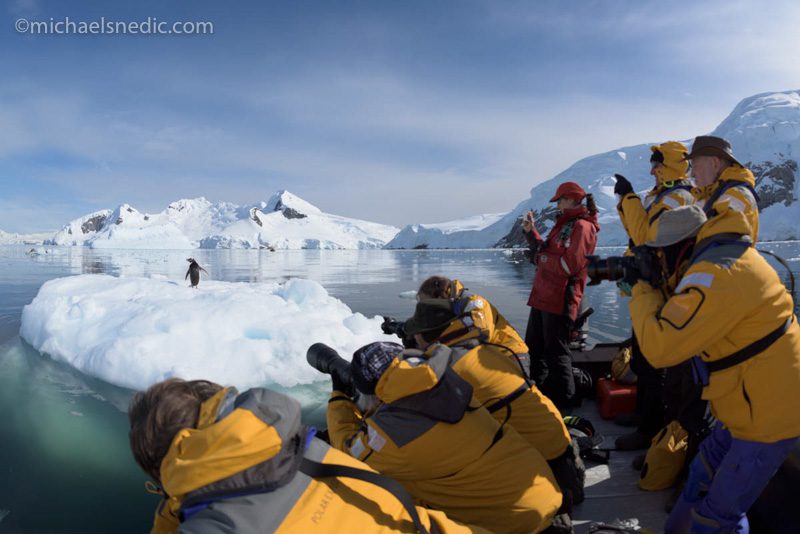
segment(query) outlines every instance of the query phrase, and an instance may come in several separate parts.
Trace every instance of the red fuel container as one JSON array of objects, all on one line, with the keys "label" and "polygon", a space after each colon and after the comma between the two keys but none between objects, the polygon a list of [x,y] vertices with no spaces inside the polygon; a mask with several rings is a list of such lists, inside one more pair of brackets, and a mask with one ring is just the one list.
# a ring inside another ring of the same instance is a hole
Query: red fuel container
[{"label": "red fuel container", "polygon": [[597,403],[599,412],[602,418],[607,419],[612,419],[621,414],[633,413],[636,408],[636,385],[627,385],[621,384],[612,379],[600,378],[597,381]]}]

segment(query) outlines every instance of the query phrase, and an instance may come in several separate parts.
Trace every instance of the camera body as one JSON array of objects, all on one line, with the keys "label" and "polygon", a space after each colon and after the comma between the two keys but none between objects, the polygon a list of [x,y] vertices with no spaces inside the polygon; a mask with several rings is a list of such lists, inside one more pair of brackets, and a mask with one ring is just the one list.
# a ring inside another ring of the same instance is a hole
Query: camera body
[{"label": "camera body", "polygon": [[382,333],[389,335],[395,335],[402,339],[406,338],[405,327],[405,321],[400,321],[392,317],[383,316],[384,321],[381,325]]},{"label": "camera body", "polygon": [[331,375],[341,384],[352,390],[353,386],[351,364],[340,356],[336,350],[322,343],[316,343],[307,350],[306,360],[312,367],[325,374]]},{"label": "camera body", "polygon": [[604,258],[597,256],[587,256],[589,285],[598,285],[601,281],[634,280],[644,280],[654,287],[659,287],[663,282],[665,278],[656,249],[645,246],[631,248],[633,256],[611,256]]}]

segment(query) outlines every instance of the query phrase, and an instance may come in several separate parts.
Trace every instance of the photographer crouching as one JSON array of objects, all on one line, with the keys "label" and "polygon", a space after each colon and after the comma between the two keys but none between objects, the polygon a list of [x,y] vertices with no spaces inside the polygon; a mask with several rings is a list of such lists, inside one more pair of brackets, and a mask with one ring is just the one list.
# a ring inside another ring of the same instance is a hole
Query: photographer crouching
[{"label": "photographer crouching", "polygon": [[[545,459],[510,427],[499,422],[484,408],[473,400],[473,387],[450,368],[451,350],[446,347],[427,358],[418,350],[404,350],[400,344],[377,342],[362,347],[354,353],[347,378],[342,375],[347,362],[339,358],[339,363],[314,367],[332,370],[333,391],[328,405],[327,422],[332,445],[402,484],[416,501],[446,513],[452,519],[497,533],[572,532],[567,514],[556,515],[563,497]],[[319,360],[312,352],[320,352],[318,343],[309,350],[309,362],[313,364]]]},{"label": "photographer crouching", "polygon": [[[623,265],[624,279],[633,286],[630,311],[633,328],[646,358],[657,369],[689,361],[718,422],[691,464],[687,483],[665,526],[666,533],[748,532],[747,512],[791,450],[800,434],[800,341],[800,330],[793,314],[793,301],[774,270],[751,244],[749,224],[744,214],[731,209],[724,219],[713,219],[707,223],[702,208],[692,204],[662,214],[657,234],[647,245],[659,252],[657,264],[650,259]],[[676,256],[689,256],[687,270],[678,274],[679,281],[672,295],[665,295],[648,275],[648,268],[661,265],[661,276],[670,275],[681,262]]]}]

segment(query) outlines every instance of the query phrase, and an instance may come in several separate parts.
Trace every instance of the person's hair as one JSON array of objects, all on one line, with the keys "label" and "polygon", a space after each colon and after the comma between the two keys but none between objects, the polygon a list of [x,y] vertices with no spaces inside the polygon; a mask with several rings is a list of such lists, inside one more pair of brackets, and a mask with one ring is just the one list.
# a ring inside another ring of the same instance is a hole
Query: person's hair
[{"label": "person's hair", "polygon": [[174,378],[157,383],[144,392],[137,392],[131,400],[128,410],[128,415],[130,427],[129,438],[131,450],[136,461],[144,471],[156,481],[160,483],[160,470],[161,464],[168,451],[175,436],[183,428],[195,428],[198,422],[200,405],[222,389],[220,385],[204,380],[185,381],[181,379]]},{"label": "person's hair", "polygon": [[591,193],[585,195],[586,205],[587,209],[590,215],[595,215],[597,212],[597,206],[594,199]]},{"label": "person's hair", "polygon": [[440,298],[451,298],[450,292],[452,281],[448,278],[441,276],[431,276],[422,283],[417,293],[418,298],[423,298],[423,297],[435,299]]}]

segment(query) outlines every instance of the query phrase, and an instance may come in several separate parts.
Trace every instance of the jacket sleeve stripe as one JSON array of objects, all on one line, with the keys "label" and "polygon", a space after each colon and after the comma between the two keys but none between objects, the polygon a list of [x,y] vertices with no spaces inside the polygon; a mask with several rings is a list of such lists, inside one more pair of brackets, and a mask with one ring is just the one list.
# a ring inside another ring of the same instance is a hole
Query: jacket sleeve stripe
[{"label": "jacket sleeve stripe", "polygon": [[560,259],[561,266],[562,266],[565,271],[567,275],[570,275],[571,273],[567,263],[564,257],[562,256]]},{"label": "jacket sleeve stripe", "polygon": [[714,274],[710,273],[696,272],[687,275],[682,278],[675,290],[675,294],[682,292],[688,285],[700,286],[710,288],[714,278]]}]

